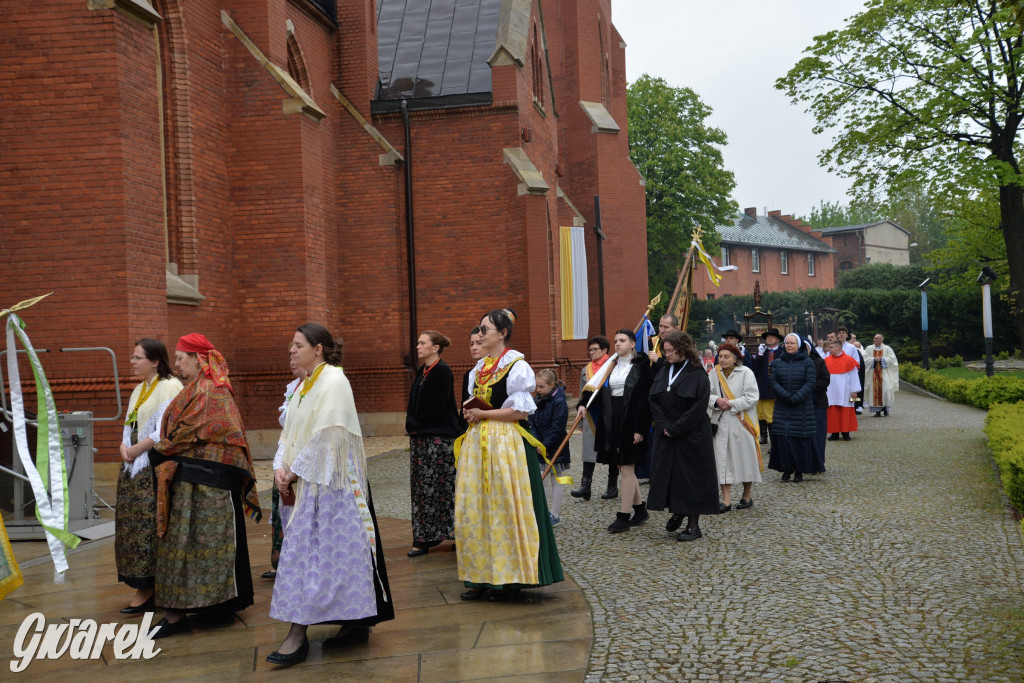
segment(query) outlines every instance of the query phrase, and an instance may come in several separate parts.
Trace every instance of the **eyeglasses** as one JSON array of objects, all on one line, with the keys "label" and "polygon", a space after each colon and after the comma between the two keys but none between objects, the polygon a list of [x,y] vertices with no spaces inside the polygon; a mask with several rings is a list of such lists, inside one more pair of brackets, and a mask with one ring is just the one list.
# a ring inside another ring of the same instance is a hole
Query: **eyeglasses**
[{"label": "eyeglasses", "polygon": [[593,347],[588,349],[588,352],[592,354],[597,353],[601,353],[602,349],[599,347]]},{"label": "eyeglasses", "polygon": [[486,326],[480,326],[479,329],[480,334],[486,334],[494,328]]}]

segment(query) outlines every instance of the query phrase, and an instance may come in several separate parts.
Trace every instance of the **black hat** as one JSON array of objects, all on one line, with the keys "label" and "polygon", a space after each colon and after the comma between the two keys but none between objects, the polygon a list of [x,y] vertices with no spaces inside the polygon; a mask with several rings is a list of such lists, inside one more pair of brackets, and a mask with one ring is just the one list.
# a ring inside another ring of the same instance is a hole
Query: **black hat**
[{"label": "black hat", "polygon": [[730,329],[725,332],[721,337],[726,338],[732,337],[738,339],[742,341],[743,337],[734,329]]},{"label": "black hat", "polygon": [[764,332],[760,336],[760,338],[765,339],[770,335],[774,336],[779,339],[782,339],[782,336],[778,329],[773,327],[774,328],[769,328]]}]

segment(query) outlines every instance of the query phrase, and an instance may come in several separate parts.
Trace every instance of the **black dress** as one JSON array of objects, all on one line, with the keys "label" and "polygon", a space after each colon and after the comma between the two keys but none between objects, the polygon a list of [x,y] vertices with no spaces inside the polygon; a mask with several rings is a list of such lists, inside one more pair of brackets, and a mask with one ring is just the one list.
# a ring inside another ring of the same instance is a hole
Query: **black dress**
[{"label": "black dress", "polygon": [[[633,465],[645,463],[647,458],[647,439],[650,431],[651,415],[648,397],[653,376],[649,360],[644,354],[638,354],[632,362],[621,397],[612,397],[610,388],[606,385],[598,396],[601,406],[595,420],[595,448],[598,463],[614,465]],[[585,405],[591,392],[587,391],[581,395],[580,403]],[[644,440],[637,444],[633,443],[635,433],[643,434]]]},{"label": "black dress", "polygon": [[[654,379],[650,392],[650,403],[654,426],[652,440],[653,465],[647,505],[650,510],[663,510],[667,507],[673,514],[684,515],[718,514],[719,510],[719,485],[710,419],[707,414],[710,391],[710,380],[700,364],[687,363],[680,371],[680,364],[663,367]],[[669,369],[680,372],[669,388],[668,381]]]}]

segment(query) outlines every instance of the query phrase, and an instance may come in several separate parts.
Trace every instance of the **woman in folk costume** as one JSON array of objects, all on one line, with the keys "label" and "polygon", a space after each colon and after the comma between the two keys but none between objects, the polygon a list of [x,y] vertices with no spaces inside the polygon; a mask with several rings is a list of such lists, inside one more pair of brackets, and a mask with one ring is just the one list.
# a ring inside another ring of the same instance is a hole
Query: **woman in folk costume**
[{"label": "woman in folk costume", "polygon": [[245,515],[259,521],[262,516],[255,486],[255,477],[240,414],[234,401],[225,360],[205,336],[195,333],[181,337],[175,349],[176,366],[188,383],[166,408],[161,428],[162,438],[150,451],[150,458],[156,466],[158,539],[155,572],[155,605],[167,611],[152,637],[162,638],[191,630],[185,612],[235,612],[253,604],[253,589],[246,536]]},{"label": "woman in folk costume", "polygon": [[455,522],[459,575],[469,589],[460,596],[464,600],[487,598],[496,601],[508,599],[521,588],[548,585],[564,579],[541,480],[537,452],[544,447],[520,424],[537,409],[531,393],[535,390],[535,375],[522,354],[507,348],[516,316],[508,309],[490,311],[481,321],[480,332],[486,356],[470,371],[469,387],[474,396],[488,405],[463,409],[470,428],[455,444],[457,468]]},{"label": "woman in folk costume", "polygon": [[[262,579],[272,580],[276,578],[276,572],[279,560],[284,535],[280,507],[280,493],[276,486],[271,489],[272,503],[271,519],[272,533],[271,560],[272,569],[261,574]],[[290,358],[289,363],[293,378],[286,387],[284,394],[284,400],[279,409],[279,424],[283,428],[291,399],[298,389],[299,385],[306,379],[306,372],[299,366],[294,358]],[[291,346],[289,346],[289,356],[291,351]]]},{"label": "woman in folk costume", "polygon": [[717,424],[717,431],[713,434],[718,477],[722,493],[721,512],[731,511],[731,488],[734,483],[743,483],[743,493],[736,509],[746,509],[752,506],[752,484],[762,482],[761,471],[763,466],[756,409],[759,395],[756,377],[753,371],[742,363],[740,349],[729,341],[721,345],[718,350],[719,364],[710,372],[711,388],[709,403],[712,410],[712,425]]},{"label": "woman in folk costume", "polygon": [[827,391],[828,400],[827,429],[830,435],[827,440],[837,441],[842,433],[842,440],[851,441],[850,432],[857,431],[858,427],[855,408],[857,393],[862,389],[858,374],[859,363],[844,351],[842,342],[837,340],[830,343],[830,354],[824,359],[832,378]]},{"label": "woman in folk costume", "polygon": [[120,610],[122,614],[140,614],[153,608],[154,566],[157,541],[156,506],[156,489],[153,468],[146,453],[160,440],[160,426],[164,410],[169,402],[182,390],[182,383],[173,376],[165,345],[160,340],[145,338],[137,341],[130,359],[134,375],[143,381],[133,389],[129,402],[130,412],[124,425],[120,454],[124,463],[117,480],[117,499],[115,519],[115,554],[119,580],[136,589],[135,595],[128,606]]},{"label": "woman in folk costume", "polygon": [[275,485],[282,496],[284,536],[269,616],[292,624],[288,635],[278,649],[267,657],[268,662],[288,666],[305,660],[310,649],[306,631],[309,624],[331,623],[341,626],[337,635],[323,642],[324,649],[366,642],[372,625],[395,618],[379,532],[367,479],[363,442],[351,387],[341,367],[341,345],[324,326],[310,322],[298,328],[293,339],[292,356],[309,375],[291,399],[275,463]]}]

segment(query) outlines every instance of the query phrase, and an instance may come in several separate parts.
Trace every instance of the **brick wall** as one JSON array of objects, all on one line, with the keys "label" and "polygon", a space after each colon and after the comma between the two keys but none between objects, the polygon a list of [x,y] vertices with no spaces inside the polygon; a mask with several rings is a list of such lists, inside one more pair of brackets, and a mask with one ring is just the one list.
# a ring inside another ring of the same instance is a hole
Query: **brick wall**
[{"label": "brick wall", "polygon": [[[338,30],[301,0],[157,0],[158,34],[113,10],[90,11],[82,0],[53,0],[43,11],[37,3],[6,3],[0,10],[0,50],[4,50],[0,105],[0,216],[0,259],[5,305],[51,290],[56,294],[24,315],[38,347],[105,346],[115,350],[124,402],[134,384],[127,361],[135,339],[152,335],[172,346],[179,335],[202,331],[224,352],[247,429],[274,429],[283,386],[288,380],[286,348],[297,326],[308,321],[322,322],[346,341],[345,365],[361,412],[404,411],[409,379],[404,363],[410,348],[404,168],[379,164],[380,147],[330,94],[332,82],[402,152],[404,133],[400,115],[369,116],[378,74],[373,0],[341,0]],[[459,376],[469,365],[466,334],[491,307],[510,306],[520,312],[513,345],[541,367],[558,357],[585,359],[585,342],[560,340],[558,226],[572,224],[572,216],[555,192],[560,184],[593,226],[593,195],[602,196],[608,326],[634,325],[646,302],[646,269],[643,189],[627,155],[624,54],[609,18],[608,1],[544,2],[551,82],[544,78],[544,113],[533,106],[532,64],[494,68],[492,106],[412,113],[411,123],[418,327],[440,329],[454,340],[445,357]],[[104,355],[72,357],[55,351],[44,358],[60,408],[114,414],[113,367]],[[328,116],[320,121],[281,111],[286,94],[220,19],[222,7],[273,63],[287,66],[289,45],[301,55],[312,97]],[[618,135],[593,133],[578,100],[601,100],[599,29],[610,68],[606,106],[623,129]],[[551,189],[544,195],[518,195],[518,179],[502,157],[507,147],[523,147]],[[197,282],[204,299],[198,306],[166,303],[167,263]],[[120,431],[115,424],[97,426],[98,460],[113,460]],[[597,333],[596,248],[588,229],[593,333]]]}]

